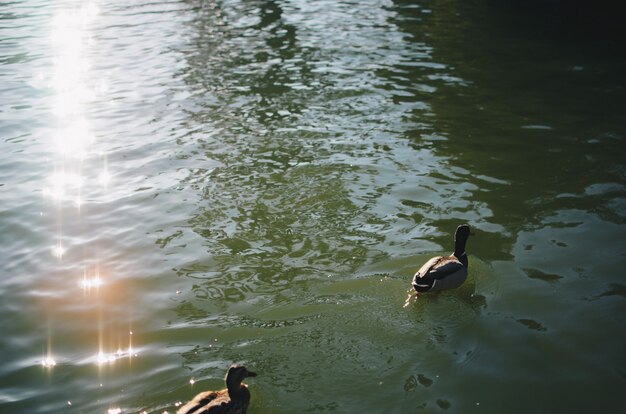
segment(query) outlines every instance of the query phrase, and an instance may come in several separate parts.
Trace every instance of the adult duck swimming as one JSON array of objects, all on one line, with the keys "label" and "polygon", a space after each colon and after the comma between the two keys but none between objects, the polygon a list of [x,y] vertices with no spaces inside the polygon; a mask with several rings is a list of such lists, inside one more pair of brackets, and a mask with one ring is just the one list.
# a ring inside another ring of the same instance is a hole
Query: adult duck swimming
[{"label": "adult duck swimming", "polygon": [[470,234],[470,228],[468,224],[463,224],[457,227],[454,237],[455,244],[453,253],[448,256],[437,256],[430,259],[415,273],[412,283],[413,287],[417,293],[430,292],[453,289],[461,286],[466,279],[468,274],[468,260],[466,252],[466,244]]},{"label": "adult duck swimming", "polygon": [[256,377],[257,374],[248,370],[245,366],[239,365],[232,365],[229,369],[226,375],[225,380],[227,388],[219,391],[206,391],[196,395],[193,399],[178,410],[176,414],[246,414],[251,396],[246,384],[241,383],[246,377]]}]

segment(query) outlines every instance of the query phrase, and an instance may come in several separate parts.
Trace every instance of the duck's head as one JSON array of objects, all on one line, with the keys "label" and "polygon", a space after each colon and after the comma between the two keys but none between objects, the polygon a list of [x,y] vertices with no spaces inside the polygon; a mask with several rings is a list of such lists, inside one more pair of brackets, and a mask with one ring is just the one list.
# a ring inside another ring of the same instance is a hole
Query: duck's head
[{"label": "duck's head", "polygon": [[455,241],[466,241],[469,237],[471,233],[470,232],[470,228],[468,224],[462,224],[457,227],[455,234]]},{"label": "duck's head", "polygon": [[225,381],[229,390],[238,390],[241,386],[243,380],[248,377],[255,377],[258,375],[254,372],[250,371],[243,365],[235,364],[230,367],[226,375]]}]

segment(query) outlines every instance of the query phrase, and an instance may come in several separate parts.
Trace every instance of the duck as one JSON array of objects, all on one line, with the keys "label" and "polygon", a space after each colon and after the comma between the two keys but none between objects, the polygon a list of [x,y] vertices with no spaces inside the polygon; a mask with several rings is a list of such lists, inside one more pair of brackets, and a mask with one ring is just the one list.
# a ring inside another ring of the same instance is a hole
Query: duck
[{"label": "duck", "polygon": [[235,364],[230,366],[225,377],[225,381],[227,388],[219,391],[206,391],[198,394],[193,399],[178,410],[176,414],[246,414],[251,396],[246,384],[242,383],[245,378],[258,376],[255,372],[249,371],[244,365]]},{"label": "duck", "polygon": [[454,236],[455,244],[453,253],[448,256],[436,256],[427,261],[415,274],[411,283],[417,294],[425,292],[432,292],[457,288],[463,284],[467,277],[468,273],[468,258],[465,250],[467,241],[470,235],[470,228],[468,224],[462,224],[457,227]]}]

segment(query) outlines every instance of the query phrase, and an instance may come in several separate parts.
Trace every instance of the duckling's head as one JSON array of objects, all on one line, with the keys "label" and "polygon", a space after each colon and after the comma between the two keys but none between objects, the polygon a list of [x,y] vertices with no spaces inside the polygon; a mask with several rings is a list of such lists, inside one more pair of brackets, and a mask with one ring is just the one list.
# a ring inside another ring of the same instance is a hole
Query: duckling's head
[{"label": "duckling's head", "polygon": [[226,375],[225,381],[229,390],[238,390],[241,386],[243,380],[248,377],[255,377],[258,375],[254,372],[250,371],[243,365],[235,364],[230,367]]}]

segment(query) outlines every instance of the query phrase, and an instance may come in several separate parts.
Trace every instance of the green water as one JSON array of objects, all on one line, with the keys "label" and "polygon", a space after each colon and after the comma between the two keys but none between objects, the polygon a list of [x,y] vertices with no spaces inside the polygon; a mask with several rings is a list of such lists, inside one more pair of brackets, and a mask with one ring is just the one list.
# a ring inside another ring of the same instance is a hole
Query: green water
[{"label": "green water", "polygon": [[[626,228],[626,55],[617,23],[606,10],[548,2],[519,5],[489,1],[136,1],[31,1],[0,2],[0,243],[2,254],[0,288],[0,413],[170,413],[201,390],[222,387],[225,370],[233,362],[243,363],[260,375],[248,381],[253,398],[248,413],[535,413],[624,412],[626,408],[625,300]],[[464,221],[471,225],[469,278],[459,290],[424,296],[403,308],[413,273],[429,257],[451,251],[453,230]]]}]

